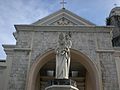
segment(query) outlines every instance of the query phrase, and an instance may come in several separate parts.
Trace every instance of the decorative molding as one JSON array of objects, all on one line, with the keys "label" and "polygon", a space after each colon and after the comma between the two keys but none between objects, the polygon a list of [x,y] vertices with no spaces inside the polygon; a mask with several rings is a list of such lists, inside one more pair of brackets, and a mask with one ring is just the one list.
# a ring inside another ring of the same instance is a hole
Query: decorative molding
[{"label": "decorative molding", "polygon": [[[67,15],[71,17],[76,20],[77,20],[82,23],[86,25],[91,26],[90,24],[88,24],[88,22],[88,21],[78,16],[77,17],[76,19],[75,17],[68,14],[69,13],[64,13]],[[93,25],[95,24],[91,24]],[[78,20],[78,18],[79,18],[79,19]],[[92,22],[89,22],[90,23]]]},{"label": "decorative molding", "polygon": [[7,63],[5,62],[0,62],[0,67],[7,67]]},{"label": "decorative molding", "polygon": [[14,48],[14,51],[31,51],[33,49],[29,48]]},{"label": "decorative molding", "polygon": [[114,47],[115,52],[114,55],[116,57],[120,57],[120,47]]},{"label": "decorative molding", "polygon": [[76,23],[76,25],[80,26],[78,25],[90,26],[94,26],[96,25],[92,24],[86,20],[82,18],[78,17],[80,18],[77,17],[76,19],[76,17],[64,12],[61,13],[55,16],[50,17],[52,18],[47,19],[42,22],[36,22],[38,23],[34,25],[42,26],[46,25],[50,25],[50,23],[54,21],[55,23],[55,21],[60,19],[64,17],[69,20],[75,23]]},{"label": "decorative molding", "polygon": [[62,26],[67,26],[70,25],[68,26],[72,25],[75,26],[73,25],[78,25],[73,22],[69,20],[64,17],[60,19],[55,21],[56,22],[54,22],[49,25],[52,25],[57,26],[55,25]]},{"label": "decorative molding", "polygon": [[101,53],[114,53],[116,51],[114,50],[96,50],[96,52]]},{"label": "decorative molding", "polygon": [[79,32],[96,33],[109,33],[115,28],[111,26],[41,26],[27,25],[15,25],[16,30],[19,31],[28,31],[33,32],[34,31],[43,32],[41,31],[50,32],[56,32],[61,31],[68,32],[66,31]]},{"label": "decorative molding", "polygon": [[13,55],[13,51],[15,47],[15,45],[4,45],[6,44],[2,45],[7,56],[8,55]]},{"label": "decorative molding", "polygon": [[11,45],[3,44],[3,46],[2,44],[3,48],[15,48],[16,45]]},{"label": "decorative molding", "polygon": [[120,47],[114,47],[114,50],[119,51],[120,51]]},{"label": "decorative molding", "polygon": [[8,56],[8,53],[10,55],[11,53],[12,55],[14,51],[31,51],[33,49],[29,48],[15,48],[16,45],[2,45],[4,49],[4,50]]}]

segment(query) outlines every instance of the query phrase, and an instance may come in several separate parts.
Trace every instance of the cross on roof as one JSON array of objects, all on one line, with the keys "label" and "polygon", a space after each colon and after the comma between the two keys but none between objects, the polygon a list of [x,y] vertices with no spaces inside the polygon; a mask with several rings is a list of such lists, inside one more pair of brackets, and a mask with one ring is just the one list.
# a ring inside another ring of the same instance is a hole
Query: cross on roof
[{"label": "cross on roof", "polygon": [[62,4],[62,8],[64,8],[65,4],[67,4],[67,2],[66,2],[63,0],[61,0],[63,1],[59,3]]}]

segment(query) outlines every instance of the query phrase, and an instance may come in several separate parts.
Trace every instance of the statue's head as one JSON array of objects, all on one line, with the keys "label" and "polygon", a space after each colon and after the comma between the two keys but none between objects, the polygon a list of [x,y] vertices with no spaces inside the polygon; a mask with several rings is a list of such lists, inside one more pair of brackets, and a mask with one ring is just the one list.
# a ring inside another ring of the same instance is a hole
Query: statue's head
[{"label": "statue's head", "polygon": [[60,33],[59,38],[59,40],[62,40],[60,41],[64,40],[64,36],[63,33]]},{"label": "statue's head", "polygon": [[60,46],[64,46],[65,45],[65,41],[64,34],[62,33],[60,33],[59,38],[59,44]]}]

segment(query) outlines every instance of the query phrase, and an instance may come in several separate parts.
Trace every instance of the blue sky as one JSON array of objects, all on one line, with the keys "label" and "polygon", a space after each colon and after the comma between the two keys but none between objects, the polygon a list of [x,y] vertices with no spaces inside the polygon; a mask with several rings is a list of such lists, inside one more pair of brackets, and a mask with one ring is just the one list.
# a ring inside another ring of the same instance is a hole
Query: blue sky
[{"label": "blue sky", "polygon": [[[44,17],[56,11],[57,11],[62,8],[60,4],[60,2],[63,0],[0,0],[0,59],[5,59],[6,56],[3,50],[2,45],[3,44],[15,44],[16,42],[12,34],[14,32],[15,32],[14,24],[30,24],[38,20],[39,19]],[[65,8],[84,18],[96,24],[101,26],[105,25],[106,16],[107,18],[108,16],[110,11],[114,6],[114,4],[117,4],[117,6],[120,6],[120,0],[64,0],[68,3],[65,6]]]}]

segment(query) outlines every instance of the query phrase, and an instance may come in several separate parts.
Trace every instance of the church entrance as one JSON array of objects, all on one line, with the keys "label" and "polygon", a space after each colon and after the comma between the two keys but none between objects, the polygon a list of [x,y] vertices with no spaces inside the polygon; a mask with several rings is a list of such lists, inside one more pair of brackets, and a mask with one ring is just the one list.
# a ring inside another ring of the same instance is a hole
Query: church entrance
[{"label": "church entrance", "polygon": [[[80,90],[100,90],[100,83],[97,69],[94,63],[86,56],[80,52],[79,52],[75,50],[71,50],[71,63],[69,76],[72,80],[76,81],[77,85],[77,86],[79,89]],[[27,85],[28,83],[27,90],[45,90],[46,85],[47,87],[47,82],[54,79],[55,77],[55,63],[56,65],[55,59],[55,55],[54,51],[49,51],[51,52],[48,52],[42,56],[38,57],[36,61],[31,68],[30,74],[28,75],[31,75],[27,78],[29,78]]]},{"label": "church entrance", "polygon": [[[40,86],[38,86],[38,90],[45,90],[46,86],[47,88],[47,83],[50,81],[55,79],[55,70],[56,66],[55,68],[56,62],[55,58],[54,60],[51,60],[44,65],[41,69],[37,78],[39,78],[37,80],[39,81],[35,82],[39,84],[38,85],[40,84]],[[71,62],[70,72],[69,75],[70,79],[71,79],[77,82],[77,86],[79,89],[80,90],[85,90],[86,75],[86,70],[83,65],[82,65],[78,62],[77,61],[77,60],[72,59]]]}]

